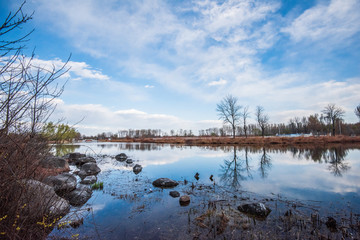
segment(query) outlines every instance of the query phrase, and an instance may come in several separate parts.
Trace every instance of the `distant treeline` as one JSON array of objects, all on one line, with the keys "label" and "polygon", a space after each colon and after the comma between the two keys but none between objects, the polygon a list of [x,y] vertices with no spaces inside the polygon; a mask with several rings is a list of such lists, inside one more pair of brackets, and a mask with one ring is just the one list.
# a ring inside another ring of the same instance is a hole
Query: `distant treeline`
[{"label": "distant treeline", "polygon": [[[288,123],[271,124],[267,124],[265,128],[265,135],[270,136],[296,134],[327,135],[332,134],[332,125],[327,121],[323,115],[314,114],[304,118],[295,117],[290,119]],[[95,136],[84,136],[84,138],[95,138],[100,140],[104,139],[139,138],[154,138],[167,136],[178,137],[190,137],[195,136],[192,130],[178,129],[180,130],[171,130],[168,132],[163,131],[160,129],[130,129],[126,130],[120,130],[116,133],[108,132],[104,132]],[[336,134],[351,136],[354,135],[360,135],[360,123],[346,123],[341,120],[337,120],[335,127]],[[215,127],[201,130],[200,129],[196,136],[232,136],[232,128],[229,124],[222,127]],[[261,136],[262,134],[260,127],[256,124],[247,124],[247,136]],[[236,126],[236,136],[245,136],[243,126]]]},{"label": "distant treeline", "polygon": [[[283,123],[275,124],[267,124],[265,128],[265,135],[270,136],[282,135],[299,134],[325,135],[332,134],[332,125],[326,121],[323,115],[316,114],[301,118],[297,117],[290,119],[287,124]],[[336,134],[351,136],[352,135],[360,135],[360,123],[345,123],[341,120],[337,120],[335,126]],[[211,128],[199,131],[199,136],[232,136],[232,129],[230,125],[226,125],[221,128]],[[261,136],[261,130],[257,124],[248,124],[247,131],[249,136]],[[242,126],[236,126],[236,136],[244,136],[245,134]]]}]

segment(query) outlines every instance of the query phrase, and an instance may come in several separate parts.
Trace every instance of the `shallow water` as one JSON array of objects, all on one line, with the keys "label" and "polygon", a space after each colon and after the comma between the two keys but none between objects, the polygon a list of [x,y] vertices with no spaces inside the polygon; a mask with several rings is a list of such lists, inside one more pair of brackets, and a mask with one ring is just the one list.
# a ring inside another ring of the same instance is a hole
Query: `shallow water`
[{"label": "shallow water", "polygon": [[[72,208],[69,218],[75,213],[84,218],[84,224],[77,228],[55,229],[48,237],[53,238],[60,236],[97,239],[171,239],[216,238],[222,235],[204,235],[194,224],[196,220],[208,207],[210,201],[217,202],[228,201],[226,212],[240,219],[236,207],[243,200],[270,200],[276,209],[268,216],[273,218],[285,212],[287,205],[281,204],[279,199],[286,199],[286,202],[301,202],[320,213],[335,214],[337,211],[360,214],[360,150],[341,147],[326,149],[276,149],[241,147],[207,147],[130,143],[88,143],[59,147],[56,152],[59,156],[71,152],[79,152],[95,156],[102,171],[98,176],[98,181],[104,182],[104,189],[95,191],[91,199],[81,208]],[[180,207],[178,198],[169,197],[169,189],[160,189],[152,186],[151,182],[160,177],[167,177],[181,182],[174,190],[191,196],[190,206]],[[114,156],[123,152],[134,160],[134,165],[116,161]],[[136,163],[143,166],[142,172],[137,175],[132,172],[132,168]],[[229,223],[228,232],[235,231]],[[193,176],[199,172],[199,180]],[[209,178],[213,174],[213,181]]]}]

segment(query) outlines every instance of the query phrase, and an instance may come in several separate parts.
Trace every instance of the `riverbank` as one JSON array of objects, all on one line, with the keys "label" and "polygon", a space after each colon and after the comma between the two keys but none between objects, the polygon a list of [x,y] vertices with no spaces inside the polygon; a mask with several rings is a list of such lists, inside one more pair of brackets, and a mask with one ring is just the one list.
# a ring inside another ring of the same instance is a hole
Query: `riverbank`
[{"label": "riverbank", "polygon": [[327,146],[335,144],[350,144],[356,147],[360,147],[360,136],[341,136],[312,136],[306,137],[302,136],[298,137],[279,137],[275,136],[269,137],[238,137],[234,138],[230,137],[169,137],[147,138],[126,138],[107,140],[99,140],[102,142],[135,142],[148,143],[171,144],[201,145],[241,145],[264,146],[269,146],[273,145],[278,146],[299,146],[303,145],[310,146]]}]

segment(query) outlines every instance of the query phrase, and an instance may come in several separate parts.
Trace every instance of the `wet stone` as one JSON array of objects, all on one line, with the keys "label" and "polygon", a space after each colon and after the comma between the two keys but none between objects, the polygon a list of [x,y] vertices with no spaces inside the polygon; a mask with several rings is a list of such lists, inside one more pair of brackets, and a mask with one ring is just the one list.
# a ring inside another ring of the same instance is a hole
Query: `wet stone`
[{"label": "wet stone", "polygon": [[96,182],[97,181],[97,177],[93,175],[89,176],[86,176],[83,180],[82,179],[80,183],[83,184],[92,184]]},{"label": "wet stone", "polygon": [[152,183],[155,187],[169,188],[174,187],[178,185],[178,182],[175,181],[168,178],[160,178],[156,180]]},{"label": "wet stone", "polygon": [[133,163],[133,160],[128,158],[127,160],[126,158],[126,163],[129,164]]},{"label": "wet stone", "polygon": [[238,206],[238,210],[241,212],[254,216],[260,218],[266,218],[269,214],[271,211],[270,209],[266,207],[263,203],[252,203],[248,204],[244,204],[240,206]]},{"label": "wet stone", "polygon": [[125,153],[121,153],[115,156],[115,158],[116,160],[120,161],[124,161],[128,158],[126,154]]},{"label": "wet stone", "polygon": [[176,198],[180,196],[180,193],[177,191],[172,191],[168,194],[174,198]]},{"label": "wet stone", "polygon": [[87,156],[85,154],[81,154],[81,153],[76,152],[74,153],[70,153],[68,157],[69,161],[69,163],[76,164],[74,163],[78,160],[76,159],[82,158]]},{"label": "wet stone", "polygon": [[77,184],[77,182],[76,178],[73,174],[67,173],[63,173],[56,176],[50,176],[44,179],[44,183],[48,185],[53,187],[56,193],[61,194],[65,194],[63,193],[69,192],[75,189]]},{"label": "wet stone", "polygon": [[189,205],[190,201],[190,196],[186,195],[184,195],[180,197],[179,202],[181,206],[185,206]]},{"label": "wet stone", "polygon": [[133,172],[136,174],[140,173],[142,170],[142,166],[138,164],[136,164],[133,168]]},{"label": "wet stone", "polygon": [[83,165],[82,166],[78,175],[83,179],[87,176],[94,175],[98,174],[101,170],[95,163],[90,162]]},{"label": "wet stone", "polygon": [[81,185],[79,187],[66,195],[65,196],[65,197],[69,202],[71,205],[76,206],[81,206],[84,204],[91,198],[92,192],[91,188],[89,186]]}]

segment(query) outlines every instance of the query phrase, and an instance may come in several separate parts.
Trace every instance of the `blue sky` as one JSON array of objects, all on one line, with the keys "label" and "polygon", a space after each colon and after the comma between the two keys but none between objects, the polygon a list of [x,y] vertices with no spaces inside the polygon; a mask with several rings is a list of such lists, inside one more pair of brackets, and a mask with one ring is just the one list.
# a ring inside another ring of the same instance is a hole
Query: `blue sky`
[{"label": "blue sky", "polygon": [[[58,101],[53,120],[65,118],[68,123],[75,123],[84,118],[76,127],[82,134],[93,134],[131,128],[158,128],[168,131],[172,129],[191,129],[196,133],[200,129],[222,125],[215,110],[217,103],[227,94],[237,96],[241,105],[250,107],[252,114],[257,105],[263,106],[268,114],[272,123],[287,122],[290,118],[318,113],[329,103],[334,103],[346,110],[345,121],[356,122],[354,109],[360,102],[360,0],[306,1],[252,1],[248,0],[230,1],[195,0],[191,1],[165,0],[140,1],[136,0],[28,0],[24,8],[27,13],[34,12],[33,18],[22,31],[35,30],[31,35],[27,51],[35,50],[37,63],[46,66],[52,64],[59,66],[72,54],[65,91]],[[13,11],[23,2],[0,0],[2,20],[9,11]],[[250,121],[254,122],[253,113]]]}]

